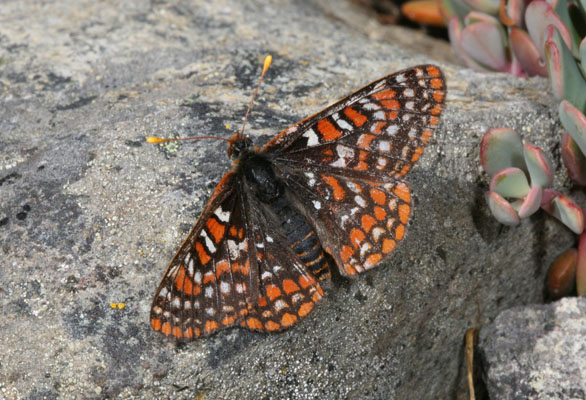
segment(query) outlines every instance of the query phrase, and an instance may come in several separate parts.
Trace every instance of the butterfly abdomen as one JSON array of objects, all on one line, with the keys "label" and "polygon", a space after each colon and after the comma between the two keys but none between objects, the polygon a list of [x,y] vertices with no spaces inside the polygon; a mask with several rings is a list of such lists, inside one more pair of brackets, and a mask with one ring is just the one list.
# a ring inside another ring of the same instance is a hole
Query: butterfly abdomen
[{"label": "butterfly abdomen", "polygon": [[280,222],[282,232],[286,235],[288,245],[311,272],[319,279],[323,279],[329,277],[329,267],[328,260],[322,248],[318,237],[313,229],[302,215],[289,205],[289,203],[283,195],[271,205],[277,216]]}]

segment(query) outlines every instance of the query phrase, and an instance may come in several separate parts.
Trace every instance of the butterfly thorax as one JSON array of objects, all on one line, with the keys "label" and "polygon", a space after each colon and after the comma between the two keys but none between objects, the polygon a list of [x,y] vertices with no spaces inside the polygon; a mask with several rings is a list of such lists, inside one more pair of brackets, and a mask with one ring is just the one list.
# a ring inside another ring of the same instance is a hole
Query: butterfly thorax
[{"label": "butterfly thorax", "polygon": [[250,148],[246,148],[240,153],[239,161],[245,178],[256,197],[262,202],[268,204],[272,203],[277,199],[283,195],[283,186],[276,176],[271,164],[262,153]]}]

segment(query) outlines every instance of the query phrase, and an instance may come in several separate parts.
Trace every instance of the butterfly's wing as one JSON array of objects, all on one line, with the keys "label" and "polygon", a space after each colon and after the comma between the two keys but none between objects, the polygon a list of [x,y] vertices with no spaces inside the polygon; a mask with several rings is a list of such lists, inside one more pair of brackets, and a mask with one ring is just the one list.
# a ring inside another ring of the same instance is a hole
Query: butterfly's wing
[{"label": "butterfly's wing", "polygon": [[201,336],[206,336],[226,327],[240,325],[256,330],[272,331],[288,327],[307,314],[321,297],[322,291],[315,279],[305,270],[301,262],[293,256],[285,241],[277,240],[271,242],[266,231],[268,227],[258,210],[258,205],[249,203],[257,200],[250,196],[241,175],[235,170],[225,176],[215,190],[196,224],[171,262],[158,288],[151,308],[150,321],[154,329],[178,340],[186,341]]},{"label": "butterfly's wing", "polygon": [[334,258],[342,274],[351,275],[372,268],[402,240],[411,211],[410,192],[408,186],[400,180],[419,158],[438,124],[446,95],[445,80],[439,68],[431,65],[421,65],[397,72],[374,82],[321,112],[283,131],[267,144],[264,149],[272,158],[276,171],[315,227],[323,246]]}]

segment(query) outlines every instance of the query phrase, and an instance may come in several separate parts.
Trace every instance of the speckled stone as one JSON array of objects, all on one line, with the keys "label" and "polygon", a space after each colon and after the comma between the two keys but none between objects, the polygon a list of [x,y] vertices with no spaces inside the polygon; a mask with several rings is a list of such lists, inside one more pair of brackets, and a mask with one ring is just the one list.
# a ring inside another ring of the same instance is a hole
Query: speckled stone
[{"label": "speckled stone", "polygon": [[[550,261],[573,241],[572,235],[550,217],[536,216],[514,229],[499,225],[490,215],[483,197],[488,185],[478,163],[478,144],[486,128],[510,126],[549,153],[558,152],[560,132],[556,105],[545,79],[518,79],[502,74],[481,74],[401,48],[391,40],[375,40],[345,21],[315,2],[230,0],[121,1],[67,0],[52,2],[4,1],[0,6],[0,333],[0,399],[31,398],[364,399],[454,398],[467,395],[463,387],[463,337],[467,327],[487,325],[504,308],[541,301],[544,275]],[[407,66],[428,62],[440,63],[448,82],[447,108],[435,136],[416,167],[407,177],[414,201],[414,215],[406,238],[390,260],[356,280],[334,281],[316,310],[298,326],[282,334],[264,335],[236,328],[178,348],[150,328],[147,316],[154,291],[168,263],[196,219],[216,183],[230,167],[224,142],[209,141],[161,147],[145,144],[145,136],[230,135],[240,125],[266,53],[275,57],[248,123],[248,132],[259,145],[281,130],[372,81]],[[568,193],[563,169],[557,161],[556,187]],[[125,303],[123,310],[110,303]]]},{"label": "speckled stone", "polygon": [[482,355],[488,391],[491,399],[547,399],[580,400],[586,398],[586,297],[565,298],[551,304],[517,307],[500,313],[493,323],[481,330],[479,346]]}]

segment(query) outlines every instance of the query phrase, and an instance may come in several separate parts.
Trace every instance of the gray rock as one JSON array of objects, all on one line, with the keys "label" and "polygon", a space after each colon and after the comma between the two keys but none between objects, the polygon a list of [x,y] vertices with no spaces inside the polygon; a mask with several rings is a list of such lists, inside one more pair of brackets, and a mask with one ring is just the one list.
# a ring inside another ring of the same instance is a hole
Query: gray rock
[{"label": "gray rock", "polygon": [[[75,1],[48,2],[24,1],[2,3],[0,31],[0,352],[0,398],[102,398],[106,397],[232,399],[332,399],[449,398],[464,396],[463,337],[467,327],[487,325],[502,309],[541,301],[544,273],[553,258],[573,241],[573,236],[554,220],[539,214],[515,229],[499,225],[489,214],[483,195],[488,185],[478,164],[478,144],[485,129],[509,125],[550,154],[559,147],[560,130],[556,105],[545,79],[520,80],[507,75],[479,74],[445,62],[439,63],[449,80],[447,106],[441,125],[416,168],[407,176],[416,207],[407,236],[390,260],[356,280],[334,283],[315,311],[298,326],[281,334],[263,335],[236,328],[177,348],[148,325],[149,304],[166,265],[198,216],[213,187],[230,167],[224,142],[212,141],[161,147],[144,144],[145,136],[229,135],[239,128],[266,53],[275,57],[249,120],[248,133],[261,145],[280,130],[379,77],[408,66],[434,60],[389,43],[372,40],[312,3],[196,0],[113,2]],[[568,193],[563,169],[557,161],[556,187]],[[110,303],[125,303],[124,309],[111,308]]]},{"label": "gray rock", "polygon": [[544,305],[535,305],[515,308],[502,312],[493,323],[480,331],[479,349],[482,354],[488,391],[491,399],[586,399],[586,297],[560,299],[560,301]]}]

